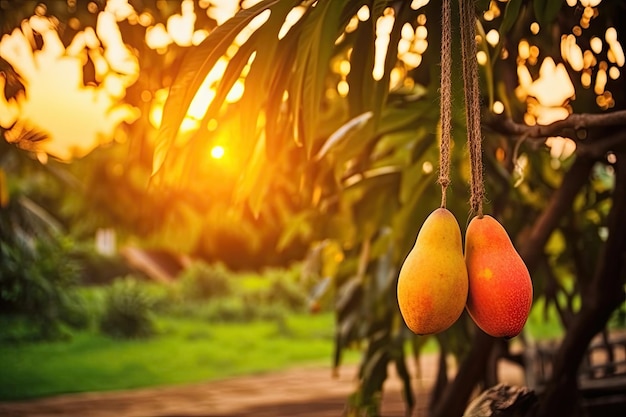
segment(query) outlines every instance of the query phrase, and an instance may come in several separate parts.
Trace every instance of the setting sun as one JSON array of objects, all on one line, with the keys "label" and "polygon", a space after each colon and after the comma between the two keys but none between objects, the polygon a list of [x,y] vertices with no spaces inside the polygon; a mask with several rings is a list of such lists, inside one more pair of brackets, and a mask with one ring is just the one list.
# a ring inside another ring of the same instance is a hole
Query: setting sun
[{"label": "setting sun", "polygon": [[225,153],[225,149],[221,146],[217,145],[212,148],[210,153],[212,158],[217,159],[222,159]]}]

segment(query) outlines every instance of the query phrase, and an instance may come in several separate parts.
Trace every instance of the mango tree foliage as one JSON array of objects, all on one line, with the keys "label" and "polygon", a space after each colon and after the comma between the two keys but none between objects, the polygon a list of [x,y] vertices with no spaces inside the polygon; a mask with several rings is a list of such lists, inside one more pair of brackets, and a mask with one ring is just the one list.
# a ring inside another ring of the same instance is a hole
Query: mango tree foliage
[{"label": "mango tree foliage", "polygon": [[[365,341],[360,385],[350,402],[354,413],[377,414],[388,365],[393,362],[404,382],[408,407],[415,404],[405,349],[409,340],[418,352],[424,340],[408,332],[398,313],[395,292],[398,268],[412,243],[422,221],[439,203],[436,185],[438,101],[439,2],[374,0],[314,1],[299,2],[267,0],[254,3],[217,28],[182,63],[166,103],[153,166],[155,178],[167,177],[167,161],[179,157],[173,145],[185,113],[203,80],[225,54],[229,59],[194,140],[206,137],[207,125],[221,127],[226,116],[239,118],[235,136],[247,150],[237,193],[256,210],[271,198],[272,166],[299,161],[293,175],[301,179],[299,191],[324,218],[317,238],[337,241],[345,255],[332,279],[337,293],[337,349],[334,366],[339,366],[342,349]],[[623,224],[616,216],[623,202],[613,196],[624,194],[624,109],[622,26],[616,17],[625,11],[619,1],[476,1],[478,58],[481,68],[485,173],[490,211],[504,222],[533,274],[537,298],[545,298],[544,306],[558,310],[567,331],[560,353],[572,362],[558,362],[538,412],[551,416],[557,404],[560,408],[576,385],[576,369],[587,343],[605,324],[624,297],[624,265],[606,266],[608,253],[624,253]],[[481,372],[495,343],[476,330],[465,317],[450,331],[439,336],[443,353],[456,353],[460,369],[454,382],[441,373],[431,406],[433,415],[460,415],[475,383],[494,383],[494,377]],[[454,148],[451,208],[462,220],[467,213],[467,176],[461,76],[459,71],[454,77]],[[238,79],[243,79],[244,91],[238,103],[225,105],[224,98]],[[244,42],[231,47],[240,32],[257,19],[261,22]],[[453,36],[454,63],[460,65],[458,36]],[[555,245],[555,239],[566,234],[568,245]],[[582,307],[570,301],[582,297]],[[597,288],[591,296],[584,288]]]},{"label": "mango tree foliage", "polygon": [[[362,346],[359,386],[349,400],[351,414],[377,415],[389,365],[394,365],[403,381],[408,408],[415,404],[407,346],[417,355],[427,339],[408,332],[399,314],[396,297],[398,269],[412,245],[422,222],[441,200],[436,182],[438,162],[440,2],[423,0],[268,0],[241,2],[225,12],[204,2],[154,2],[154,19],[143,26],[140,11],[131,32],[142,35],[131,43],[139,48],[141,75],[124,100],[141,108],[141,120],[160,126],[157,136],[139,122],[130,126],[129,159],[140,168],[139,179],[151,172],[150,189],[158,202],[176,202],[176,210],[160,212],[151,219],[135,217],[148,230],[166,216],[175,236],[176,227],[208,208],[207,195],[221,199],[214,223],[224,219],[219,211],[245,211],[251,216],[286,226],[276,244],[285,250],[300,241],[316,241],[322,261],[318,272],[335,292],[337,321],[334,366],[339,373],[343,350]],[[624,300],[625,265],[613,259],[624,259],[626,228],[622,215],[626,197],[623,76],[624,56],[620,41],[624,31],[622,2],[582,0],[512,1],[483,0],[475,2],[478,56],[481,71],[484,165],[487,194],[486,209],[505,225],[534,279],[535,303],[559,314],[566,332],[550,380],[541,399],[539,415],[567,414],[576,385],[576,372],[587,344]],[[497,377],[493,371],[498,355],[508,357],[508,345],[482,334],[465,314],[450,330],[436,336],[441,352],[440,370],[430,404],[432,416],[460,416],[475,387],[495,384]],[[466,154],[459,32],[453,32],[453,169],[447,207],[459,218],[462,230],[469,219],[468,194],[469,167]],[[453,381],[446,378],[447,354],[456,357],[458,371]],[[149,104],[170,86],[162,115]],[[223,146],[226,165],[221,166],[207,156],[217,146]],[[151,93],[148,102],[141,97],[144,91]],[[123,192],[130,202],[135,194]]]}]

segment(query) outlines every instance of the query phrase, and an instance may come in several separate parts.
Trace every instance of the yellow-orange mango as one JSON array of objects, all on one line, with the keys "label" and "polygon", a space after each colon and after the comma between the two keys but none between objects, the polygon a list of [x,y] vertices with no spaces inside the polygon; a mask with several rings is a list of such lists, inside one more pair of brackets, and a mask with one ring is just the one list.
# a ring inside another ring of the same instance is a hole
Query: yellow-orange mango
[{"label": "yellow-orange mango", "polygon": [[468,276],[462,250],[462,240],[459,226],[453,214],[445,208],[438,208],[429,215],[420,229],[414,246],[405,259],[399,274],[397,293],[400,310],[406,324],[414,333],[424,335],[444,331],[457,320],[464,310],[468,293]]},{"label": "yellow-orange mango", "polygon": [[491,216],[486,215],[481,218],[475,217],[471,220],[466,231],[465,256],[469,278],[469,291],[467,310],[474,321],[483,331],[492,336],[510,338],[519,334],[524,326],[531,308],[533,296],[532,281],[526,265],[514,247],[504,227]]}]

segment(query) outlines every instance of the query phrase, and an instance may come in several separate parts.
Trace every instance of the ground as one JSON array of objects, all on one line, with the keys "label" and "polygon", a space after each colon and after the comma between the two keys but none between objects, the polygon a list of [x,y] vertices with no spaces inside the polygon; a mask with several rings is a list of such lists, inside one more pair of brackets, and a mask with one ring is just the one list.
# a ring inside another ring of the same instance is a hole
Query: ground
[{"label": "ground", "polygon": [[[132,390],[128,391],[72,394],[22,402],[0,403],[0,417],[159,417],[206,416],[223,417],[240,416],[273,417],[287,416],[300,417],[340,417],[344,410],[347,397],[355,389],[357,370],[356,366],[345,366],[339,369],[339,374],[334,376],[329,366],[311,366],[258,375],[246,376],[197,384]],[[423,355],[418,366],[410,367],[414,377],[414,390],[417,394],[417,406],[413,417],[425,416],[429,393],[434,381],[437,359],[436,355]],[[382,401],[382,415],[386,417],[405,417],[405,409],[401,391],[401,383],[391,366]],[[505,381],[514,384],[523,384],[523,374],[515,366],[503,363],[499,369]]]}]

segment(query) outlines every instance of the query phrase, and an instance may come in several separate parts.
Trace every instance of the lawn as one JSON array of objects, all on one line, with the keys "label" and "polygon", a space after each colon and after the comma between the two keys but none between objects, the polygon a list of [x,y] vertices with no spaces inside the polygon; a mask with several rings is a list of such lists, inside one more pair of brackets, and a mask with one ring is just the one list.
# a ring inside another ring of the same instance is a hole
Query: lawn
[{"label": "lawn", "polygon": [[[317,364],[330,367],[333,353],[334,313],[326,312],[321,314],[289,314],[283,319],[256,321],[245,323],[213,323],[198,318],[178,317],[157,317],[158,334],[153,338],[134,340],[116,340],[98,333],[85,331],[76,334],[68,341],[0,346],[0,400],[18,400],[74,392],[113,390],[152,386],[188,383],[225,378],[232,376],[272,371],[307,364]],[[556,338],[562,333],[555,314],[551,311],[547,318],[543,316],[542,305],[537,303],[525,328],[534,339]],[[354,350],[345,357],[346,362],[356,363],[360,353]],[[427,351],[435,350],[436,346],[433,339],[426,346]]]},{"label": "lawn", "polygon": [[[301,364],[321,364],[330,366],[332,357],[334,324],[331,312],[318,315],[291,315],[283,321],[259,321],[247,323],[212,324],[205,321],[184,318],[158,318],[159,335],[150,339],[125,341],[112,339],[98,334],[84,332],[77,334],[69,341],[7,346],[0,346],[0,401],[30,398],[72,392],[122,389],[138,387],[195,382],[280,369]],[[346,358],[354,361],[357,353]]]}]

